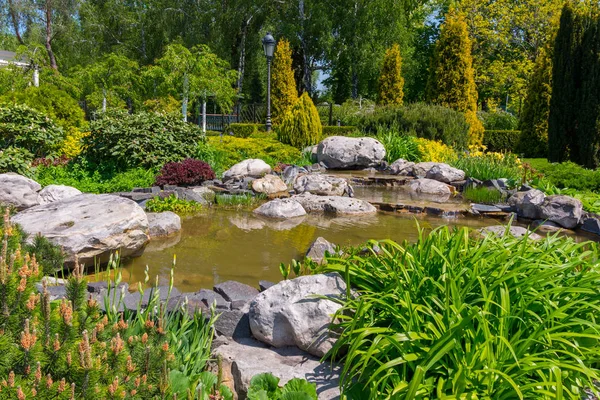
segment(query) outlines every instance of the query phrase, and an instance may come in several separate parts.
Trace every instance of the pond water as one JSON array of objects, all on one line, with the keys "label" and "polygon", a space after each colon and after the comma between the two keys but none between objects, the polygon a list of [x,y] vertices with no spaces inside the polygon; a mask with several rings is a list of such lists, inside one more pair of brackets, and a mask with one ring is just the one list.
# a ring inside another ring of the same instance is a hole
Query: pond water
[{"label": "pond water", "polygon": [[[124,280],[133,283],[143,281],[146,264],[151,278],[158,276],[161,283],[168,283],[174,254],[176,258],[174,285],[182,291],[196,291],[202,288],[211,288],[214,284],[229,280],[236,280],[257,287],[259,280],[280,281],[279,263],[302,258],[313,241],[320,236],[337,245],[360,245],[371,239],[392,239],[400,242],[404,240],[415,241],[417,237],[417,220],[415,216],[380,212],[375,215],[336,218],[312,215],[293,221],[275,221],[258,218],[250,211],[210,209],[201,214],[182,221],[182,232],[174,238],[150,242],[143,255],[125,263],[123,273]],[[418,216],[420,226],[429,229],[442,225],[481,227],[498,223],[491,219],[445,219],[436,217]]]}]

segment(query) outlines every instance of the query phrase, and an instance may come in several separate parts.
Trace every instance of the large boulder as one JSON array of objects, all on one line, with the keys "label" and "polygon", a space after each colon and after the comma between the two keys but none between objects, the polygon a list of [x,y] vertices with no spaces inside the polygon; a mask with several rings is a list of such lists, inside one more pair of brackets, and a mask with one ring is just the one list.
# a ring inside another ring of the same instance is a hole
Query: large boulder
[{"label": "large boulder", "polygon": [[254,213],[267,217],[284,219],[304,216],[307,213],[301,204],[291,199],[275,199],[264,204],[254,210]]},{"label": "large boulder", "polygon": [[14,206],[17,210],[21,210],[38,205],[38,192],[41,188],[41,185],[30,179],[14,173],[7,173],[3,174],[0,174],[0,205]]},{"label": "large boulder", "polygon": [[560,195],[553,195],[545,198],[541,205],[539,206],[541,218],[554,222],[565,228],[572,229],[578,225],[583,215],[583,206],[580,200],[568,196]]},{"label": "large boulder", "polygon": [[254,337],[261,341],[274,347],[295,346],[316,356],[320,357],[326,354],[332,347],[335,341],[329,334],[329,326],[332,321],[333,314],[342,306],[338,303],[320,296],[340,298],[346,295],[346,284],[339,274],[335,273],[304,276],[290,280],[283,281],[261,293],[251,302],[249,314],[251,331]]},{"label": "large boulder", "polygon": [[390,173],[394,175],[411,176],[413,172],[413,167],[415,164],[414,162],[410,162],[403,159],[398,159],[392,163],[389,167]]},{"label": "large boulder", "polygon": [[151,238],[168,236],[173,235],[181,231],[181,218],[176,213],[169,211],[158,213],[147,213],[149,232]]},{"label": "large boulder", "polygon": [[329,213],[339,215],[356,215],[377,213],[377,209],[372,205],[366,201],[354,198],[335,196],[319,196],[308,193],[304,193],[302,194],[293,196],[291,200],[296,201],[301,204],[301,205],[307,213],[320,212]]},{"label": "large boulder", "polygon": [[32,237],[39,234],[47,238],[53,243],[62,247],[67,257],[67,261],[71,263],[78,261],[87,265],[91,265],[97,257],[102,263],[111,253],[119,250],[122,257],[138,254],[149,240],[148,231],[148,219],[142,208],[131,200],[117,196],[105,194],[101,195],[83,194],[55,202],[30,208],[17,214],[12,217],[12,222],[18,224]]},{"label": "large boulder", "polygon": [[262,193],[267,195],[271,195],[283,192],[287,192],[288,189],[287,186],[283,180],[277,176],[270,174],[266,174],[263,178],[257,179],[252,182],[252,189],[257,193]]},{"label": "large boulder", "polygon": [[61,185],[50,185],[43,188],[38,194],[38,204],[46,204],[68,198],[76,196],[82,194],[81,191],[73,187]]},{"label": "large boulder", "polygon": [[293,187],[297,194],[300,194],[306,192],[317,195],[332,196],[343,196],[348,190],[348,183],[346,179],[332,176],[316,174],[299,175],[295,181]]},{"label": "large boulder", "polygon": [[338,136],[333,136],[325,139],[317,146],[317,161],[324,164],[327,168],[334,169],[348,169],[372,167],[380,165],[384,160],[386,154],[384,146],[380,142],[373,138],[354,138]]},{"label": "large boulder", "polygon": [[261,177],[271,172],[271,167],[266,163],[262,160],[258,159],[248,159],[234,165],[223,174],[223,179],[225,180],[237,178],[252,177]]},{"label": "large boulder", "polygon": [[436,180],[441,182],[450,183],[465,180],[465,172],[459,169],[452,167],[447,164],[443,163],[439,163],[430,168],[427,172],[425,176],[427,179],[431,179]]},{"label": "large boulder", "polygon": [[422,178],[410,182],[407,187],[411,191],[418,194],[422,194],[436,196],[451,196],[451,191],[447,184],[432,179]]},{"label": "large boulder", "polygon": [[518,192],[511,196],[508,201],[509,205],[514,209],[518,216],[531,219],[537,219],[541,218],[541,214],[540,205],[544,202],[545,194],[539,190],[534,189],[522,192]]}]

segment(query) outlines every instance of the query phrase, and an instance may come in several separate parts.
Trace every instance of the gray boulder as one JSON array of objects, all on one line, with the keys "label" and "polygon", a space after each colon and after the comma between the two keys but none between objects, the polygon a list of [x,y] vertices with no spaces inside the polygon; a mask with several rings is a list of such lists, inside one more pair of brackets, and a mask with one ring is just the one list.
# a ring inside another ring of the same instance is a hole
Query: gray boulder
[{"label": "gray boulder", "polygon": [[254,210],[256,214],[271,218],[278,218],[283,219],[299,217],[306,215],[306,211],[300,203],[291,199],[275,199],[264,204]]},{"label": "gray boulder", "polygon": [[539,190],[535,189],[532,189],[524,192],[518,192],[511,196],[508,201],[509,205],[511,205],[516,212],[518,216],[531,219],[537,219],[541,218],[541,214],[540,205],[544,202],[545,194]]},{"label": "gray boulder", "polygon": [[445,184],[436,180],[429,179],[425,178],[420,178],[422,179],[417,179],[410,182],[407,187],[411,191],[418,194],[432,195],[435,196],[445,196],[449,197],[451,195],[451,191],[449,187]]},{"label": "gray boulder", "polygon": [[571,229],[576,228],[583,215],[583,209],[582,202],[579,200],[568,196],[560,195],[547,196],[540,206],[540,217],[556,223],[566,228]]},{"label": "gray boulder", "polygon": [[170,236],[181,231],[181,218],[176,214],[170,211],[158,213],[147,213],[150,238]]},{"label": "gray boulder", "polygon": [[538,240],[542,238],[541,236],[537,234],[532,232],[525,228],[517,226],[510,226],[507,232],[507,227],[502,225],[495,225],[497,226],[492,226],[481,228],[478,232],[483,235],[492,234],[499,237],[504,237],[507,233],[512,236],[518,238],[520,238],[528,234],[529,239]]},{"label": "gray boulder", "polygon": [[271,172],[271,167],[266,163],[262,160],[258,159],[248,159],[236,164],[223,173],[223,178],[225,180],[237,178],[252,177],[258,178]]},{"label": "gray boulder", "polygon": [[267,195],[271,195],[283,192],[287,192],[288,189],[287,186],[283,180],[277,176],[268,174],[263,177],[264,178],[257,179],[252,182],[252,189],[257,193],[262,193]]},{"label": "gray boulder", "polygon": [[337,196],[319,196],[308,193],[305,193],[293,196],[291,200],[295,201],[301,204],[301,205],[307,213],[321,212],[334,214],[337,215],[353,215],[372,214],[377,212],[377,209],[371,204],[366,201],[354,198]]},{"label": "gray boulder", "polygon": [[425,177],[428,179],[431,179],[446,183],[450,183],[465,180],[465,172],[459,169],[452,167],[447,164],[443,163],[438,163],[431,168],[427,172]]},{"label": "gray boulder", "polygon": [[333,196],[343,196],[348,190],[348,183],[346,179],[332,176],[316,174],[312,174],[308,175],[301,175],[296,178],[293,187],[297,194],[308,192],[316,195]]},{"label": "gray boulder", "polygon": [[296,179],[296,177],[300,174],[308,174],[308,170],[305,168],[292,165],[288,166],[284,169],[282,174],[282,178],[287,185],[292,185]]},{"label": "gray boulder", "polygon": [[283,281],[261,293],[251,302],[249,315],[250,321],[250,326],[253,336],[259,340],[274,347],[295,346],[313,355],[320,357],[326,354],[332,347],[335,341],[329,334],[329,326],[332,321],[332,317],[341,305],[331,300],[322,298],[320,296],[340,298],[346,295],[346,284],[339,274],[335,273],[304,276],[290,280]]},{"label": "gray boulder", "polygon": [[235,281],[225,281],[227,282],[220,283],[214,286],[213,288],[216,293],[220,295],[226,300],[233,303],[238,301],[247,302],[255,298],[259,291],[255,288],[251,286]]},{"label": "gray boulder", "polygon": [[87,265],[92,265],[96,257],[103,263],[112,252],[119,251],[122,257],[132,256],[138,254],[149,240],[148,231],[148,219],[144,211],[134,201],[120,197],[106,194],[102,195],[83,194],[55,202],[30,208],[17,214],[12,217],[12,222],[20,225],[32,238],[39,234],[47,238],[53,243],[62,247],[66,255],[67,262],[72,263],[77,260]]},{"label": "gray boulder", "polygon": [[317,146],[317,163],[323,163],[327,168],[334,169],[364,168],[380,165],[384,160],[386,152],[384,147],[380,142],[373,138],[354,138],[338,136],[333,136],[325,139]]},{"label": "gray boulder", "polygon": [[50,185],[43,188],[38,194],[38,204],[46,204],[64,199],[82,194],[81,191],[73,187],[61,185]]},{"label": "gray boulder", "polygon": [[0,174],[0,205],[14,206],[18,210],[23,210],[38,205],[38,192],[41,188],[41,185],[30,179],[14,173],[7,173],[3,174]]},{"label": "gray boulder", "polygon": [[581,229],[587,232],[594,233],[592,234],[600,235],[600,217],[596,214],[589,213],[585,213],[585,214],[582,218],[582,224]]},{"label": "gray boulder", "polygon": [[206,202],[210,203],[214,203],[215,199],[215,195],[216,196],[214,191],[207,187],[202,186],[200,187],[193,187],[188,190],[190,190],[197,195],[201,196]]},{"label": "gray boulder", "polygon": [[415,164],[414,162],[410,162],[403,159],[398,159],[392,163],[389,167],[391,174],[396,175],[407,176],[411,176],[413,172],[413,167]]},{"label": "gray boulder", "polygon": [[308,250],[305,256],[307,258],[309,258],[318,263],[322,263],[324,259],[326,252],[333,255],[336,251],[335,245],[328,241],[322,237],[318,237],[311,245]]},{"label": "gray boulder", "polygon": [[418,178],[425,178],[428,172],[435,166],[439,164],[440,163],[432,162],[423,162],[415,164],[412,168],[412,175]]}]

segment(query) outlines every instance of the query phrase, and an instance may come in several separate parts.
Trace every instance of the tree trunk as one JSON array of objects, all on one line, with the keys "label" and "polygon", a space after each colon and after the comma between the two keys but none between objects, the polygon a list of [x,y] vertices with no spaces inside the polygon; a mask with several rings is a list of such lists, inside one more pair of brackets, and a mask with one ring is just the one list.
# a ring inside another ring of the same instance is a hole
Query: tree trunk
[{"label": "tree trunk", "polygon": [[242,27],[242,34],[240,42],[240,53],[238,67],[238,80],[237,85],[238,93],[241,93],[243,85],[243,81],[245,70],[245,60],[246,54],[245,45],[247,34],[247,30],[250,23],[253,17],[254,16],[250,16],[249,18],[244,20]]},{"label": "tree trunk", "polygon": [[205,135],[206,133],[206,99],[203,99],[202,102],[202,131]]},{"label": "tree trunk", "polygon": [[303,73],[302,81],[302,85],[309,95],[312,96],[312,79],[309,62],[308,47],[305,31],[305,23],[306,19],[304,7],[304,0],[299,0],[299,18],[301,22],[301,35],[302,57],[302,75]]},{"label": "tree trunk", "polygon": [[58,68],[55,56],[52,47],[52,9],[51,0],[46,0],[45,5],[45,47],[47,51],[49,57],[50,65],[54,70],[58,71]]},{"label": "tree trunk", "polygon": [[183,121],[187,123],[187,111],[189,91],[189,79],[187,75],[184,76],[183,89],[182,109],[182,113]]},{"label": "tree trunk", "polygon": [[19,23],[19,21],[16,10],[14,9],[14,5],[13,0],[8,0],[8,6],[11,20],[13,27],[14,32],[19,44],[24,45],[24,42],[20,34]]},{"label": "tree trunk", "polygon": [[107,108],[107,104],[106,89],[103,88],[103,94],[102,107],[102,111],[105,112],[106,112]]}]

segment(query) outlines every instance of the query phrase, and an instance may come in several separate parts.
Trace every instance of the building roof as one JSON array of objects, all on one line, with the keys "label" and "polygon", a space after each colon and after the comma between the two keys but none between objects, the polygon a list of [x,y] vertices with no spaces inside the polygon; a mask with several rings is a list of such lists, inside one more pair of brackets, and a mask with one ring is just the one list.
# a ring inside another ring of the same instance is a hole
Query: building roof
[{"label": "building roof", "polygon": [[22,57],[21,56],[18,60],[15,52],[8,51],[4,50],[0,50],[0,65],[6,65],[12,63],[18,66],[27,66],[30,64]]}]

